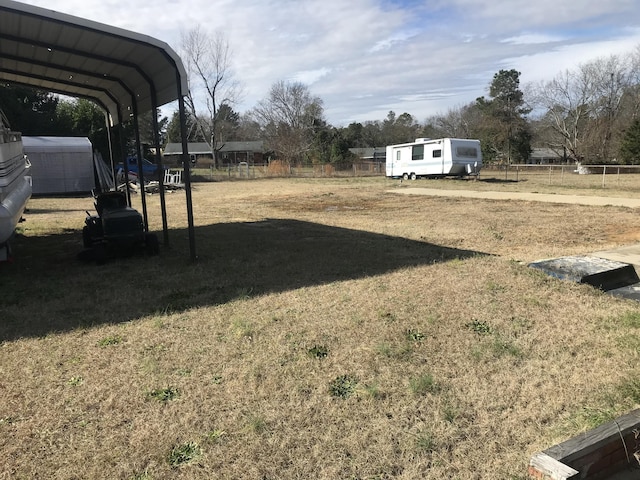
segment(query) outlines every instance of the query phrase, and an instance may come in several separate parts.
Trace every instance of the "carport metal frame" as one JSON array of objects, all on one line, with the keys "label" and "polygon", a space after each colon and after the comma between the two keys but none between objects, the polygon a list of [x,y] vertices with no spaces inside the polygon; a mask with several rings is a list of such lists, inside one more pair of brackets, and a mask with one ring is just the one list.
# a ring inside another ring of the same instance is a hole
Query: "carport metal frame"
[{"label": "carport metal frame", "polygon": [[[196,257],[189,155],[187,145],[186,117],[184,98],[188,88],[186,71],[178,55],[165,43],[148,36],[54,11],[9,0],[0,0],[0,81],[18,84],[52,92],[91,100],[105,110],[108,129],[120,127],[130,118],[134,123],[140,180],[143,185],[142,160],[138,124],[138,118],[141,113],[152,111],[156,162],[162,172],[159,129],[155,113],[158,107],[173,101],[178,101],[187,210],[190,256],[193,261]],[[169,243],[163,177],[159,177],[164,243]],[[145,226],[148,230],[146,202],[143,188],[142,201]],[[113,156],[110,151],[112,168],[114,164]]]}]

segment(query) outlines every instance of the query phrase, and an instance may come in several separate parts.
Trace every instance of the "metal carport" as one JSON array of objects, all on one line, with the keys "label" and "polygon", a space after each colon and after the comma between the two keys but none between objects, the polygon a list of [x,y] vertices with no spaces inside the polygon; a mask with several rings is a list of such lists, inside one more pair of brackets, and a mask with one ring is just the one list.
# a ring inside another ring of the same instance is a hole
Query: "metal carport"
[{"label": "metal carport", "polygon": [[[112,128],[130,120],[134,121],[139,162],[142,158],[137,123],[137,115],[154,110],[165,104],[177,100],[181,122],[184,174],[191,260],[196,259],[189,161],[185,123],[184,97],[188,89],[185,69],[178,55],[165,43],[148,36],[54,11],[9,0],[0,0],[0,80],[76,97],[91,99],[105,110],[109,126]],[[160,191],[164,240],[168,244],[168,232],[163,182],[160,178]],[[156,115],[152,115],[157,163],[162,166],[158,128]],[[146,204],[143,193],[143,212],[146,226],[147,219]]]}]

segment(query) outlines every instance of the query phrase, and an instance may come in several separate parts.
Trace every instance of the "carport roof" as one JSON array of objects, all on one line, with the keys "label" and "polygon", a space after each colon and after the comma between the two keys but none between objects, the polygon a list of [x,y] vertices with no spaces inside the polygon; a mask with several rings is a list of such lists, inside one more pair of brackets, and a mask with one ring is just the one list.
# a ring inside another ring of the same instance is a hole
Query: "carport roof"
[{"label": "carport roof", "polygon": [[29,86],[66,95],[94,100],[108,111],[114,124],[127,121],[131,115],[144,113],[177,99],[187,91],[186,74],[180,58],[167,44],[151,37],[50,10],[20,3],[10,0],[0,0],[0,80]]}]

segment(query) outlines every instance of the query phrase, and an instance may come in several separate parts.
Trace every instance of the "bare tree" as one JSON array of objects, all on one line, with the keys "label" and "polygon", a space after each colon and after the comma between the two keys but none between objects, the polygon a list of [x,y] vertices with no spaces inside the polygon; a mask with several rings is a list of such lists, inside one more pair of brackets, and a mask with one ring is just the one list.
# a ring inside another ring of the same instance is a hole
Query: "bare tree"
[{"label": "bare tree", "polygon": [[217,32],[212,36],[203,31],[199,25],[192,29],[182,33],[182,43],[181,47],[182,57],[188,77],[188,90],[185,101],[189,116],[192,120],[199,136],[209,145],[215,164],[217,159],[217,152],[223,147],[226,140],[222,126],[225,119],[219,113],[233,107],[239,101],[242,94],[239,82],[235,79],[231,66],[231,51],[228,41],[221,32]]},{"label": "bare tree", "polygon": [[263,129],[269,147],[287,163],[292,164],[302,160],[312,147],[315,131],[325,125],[322,101],[319,97],[313,97],[306,85],[298,82],[291,83],[278,80],[271,88],[268,97],[257,105],[252,112],[253,116]]},{"label": "bare tree", "polygon": [[582,65],[572,71],[566,70],[549,81],[531,87],[531,102],[534,108],[542,111],[541,126],[550,128],[554,134],[549,146],[559,151],[566,150],[570,157],[577,161],[587,158],[592,160],[607,161],[612,159],[616,141],[615,134],[620,117],[622,100],[631,85],[630,64],[619,57],[613,55],[607,58],[600,58]]},{"label": "bare tree", "polygon": [[470,138],[475,138],[474,135],[478,135],[479,126],[484,123],[484,118],[474,103],[450,108],[444,113],[439,113],[427,119],[427,124],[431,125],[439,137]]}]

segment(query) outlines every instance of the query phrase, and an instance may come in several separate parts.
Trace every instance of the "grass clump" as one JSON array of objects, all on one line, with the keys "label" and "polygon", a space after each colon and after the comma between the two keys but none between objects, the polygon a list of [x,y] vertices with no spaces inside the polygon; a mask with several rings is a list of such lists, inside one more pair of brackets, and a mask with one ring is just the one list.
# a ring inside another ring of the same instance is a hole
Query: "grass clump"
[{"label": "grass clump", "polygon": [[439,392],[441,388],[437,382],[436,382],[431,374],[425,374],[418,377],[410,379],[409,384],[410,389],[414,395],[424,395],[428,393],[435,394]]},{"label": "grass clump", "polygon": [[354,393],[358,383],[357,377],[350,375],[342,375],[337,377],[330,383],[329,387],[329,391],[332,396],[340,398],[348,398]]},{"label": "grass clump", "polygon": [[327,357],[328,353],[328,349],[326,346],[322,345],[316,345],[311,348],[308,351],[309,356],[313,357],[314,358],[321,359]]},{"label": "grass clump", "polygon": [[188,442],[186,443],[174,446],[168,456],[168,461],[171,466],[176,467],[189,463],[199,457],[202,453],[201,447],[195,442]]},{"label": "grass clump", "polygon": [[465,327],[476,333],[480,335],[490,335],[493,331],[490,325],[485,321],[474,319],[465,325]]},{"label": "grass clump", "polygon": [[220,442],[222,438],[226,435],[226,431],[219,429],[215,429],[209,432],[208,432],[206,436],[206,440],[210,443],[216,443]]},{"label": "grass clump", "polygon": [[97,342],[98,346],[103,347],[111,346],[113,345],[117,345],[123,342],[123,338],[121,336],[117,335],[112,335],[114,336],[109,336],[102,339]]},{"label": "grass clump", "polygon": [[492,344],[492,350],[495,357],[501,357],[506,355],[511,356],[518,358],[523,356],[522,350],[516,345],[511,341],[501,336],[497,336],[494,340]]},{"label": "grass clump", "polygon": [[131,480],[151,480],[152,478],[151,473],[150,475],[146,469],[142,472],[137,472],[132,475],[132,476],[128,478]]},{"label": "grass clump", "polygon": [[422,453],[433,453],[437,448],[435,440],[433,434],[430,432],[421,432],[416,436],[415,445],[417,450]]},{"label": "grass clump", "polygon": [[421,332],[416,329],[409,328],[406,332],[406,336],[407,340],[415,342],[419,342],[425,339],[425,335]]},{"label": "grass clump", "polygon": [[166,388],[158,389],[151,390],[147,395],[148,397],[156,400],[162,402],[167,402],[176,399],[179,395],[179,390],[175,387],[171,386]]},{"label": "grass clump", "polygon": [[386,343],[382,343],[377,346],[376,349],[380,354],[390,359],[399,360],[408,360],[411,356],[413,352],[412,345],[404,341],[401,345],[393,345]]},{"label": "grass clump", "polygon": [[85,382],[84,381],[83,377],[79,376],[73,376],[75,377],[71,377],[68,381],[68,385],[73,386],[79,386],[83,384]]}]

